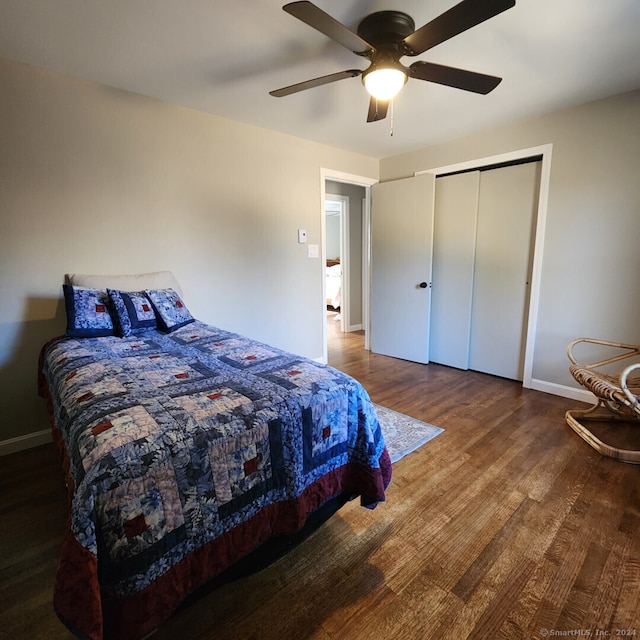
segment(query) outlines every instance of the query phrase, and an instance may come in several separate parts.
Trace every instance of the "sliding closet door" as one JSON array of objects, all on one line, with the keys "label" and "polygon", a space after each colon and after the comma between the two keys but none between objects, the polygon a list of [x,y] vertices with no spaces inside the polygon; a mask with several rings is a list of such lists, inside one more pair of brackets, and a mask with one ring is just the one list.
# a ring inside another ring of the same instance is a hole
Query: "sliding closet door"
[{"label": "sliding closet door", "polygon": [[469,369],[470,336],[476,232],[480,171],[440,177],[436,179],[431,312],[430,361],[462,369]]},{"label": "sliding closet door", "polygon": [[470,369],[518,380],[523,380],[524,355],[533,247],[535,214],[537,210],[540,161],[481,172],[478,212],[469,361]]}]

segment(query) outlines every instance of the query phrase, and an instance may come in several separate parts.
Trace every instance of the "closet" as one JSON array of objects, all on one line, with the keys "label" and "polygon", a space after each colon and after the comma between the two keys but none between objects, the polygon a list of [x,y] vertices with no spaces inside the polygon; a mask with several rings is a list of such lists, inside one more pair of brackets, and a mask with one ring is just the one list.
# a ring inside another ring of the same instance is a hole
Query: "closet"
[{"label": "closet", "polygon": [[429,350],[431,361],[462,369],[470,369],[517,380],[523,380],[524,357],[541,167],[540,159],[440,177],[436,178],[433,230],[433,253]]}]

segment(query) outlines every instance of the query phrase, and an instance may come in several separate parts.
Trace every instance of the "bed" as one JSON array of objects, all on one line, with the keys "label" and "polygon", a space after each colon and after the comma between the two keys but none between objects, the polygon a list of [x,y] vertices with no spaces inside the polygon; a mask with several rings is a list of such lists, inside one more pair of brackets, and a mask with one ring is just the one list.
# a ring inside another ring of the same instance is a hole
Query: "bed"
[{"label": "bed", "polygon": [[65,625],[79,638],[139,639],[159,626],[192,592],[243,563],[256,567],[253,559],[272,543],[320,521],[347,500],[358,497],[364,507],[373,508],[384,499],[392,469],[374,408],[365,390],[356,380],[332,368],[194,319],[175,287],[133,290],[146,283],[163,284],[163,278],[109,279],[122,289],[99,288],[104,280],[77,277],[64,286],[67,332],[42,347],[39,366],[39,391],[47,403],[53,435],[65,473],[70,511],[54,589],[54,608]]}]

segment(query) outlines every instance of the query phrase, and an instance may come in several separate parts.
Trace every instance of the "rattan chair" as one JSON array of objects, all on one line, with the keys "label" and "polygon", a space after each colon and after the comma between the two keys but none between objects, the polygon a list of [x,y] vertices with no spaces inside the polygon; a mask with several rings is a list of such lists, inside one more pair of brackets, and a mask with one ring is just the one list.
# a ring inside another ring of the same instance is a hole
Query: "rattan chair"
[{"label": "rattan chair", "polygon": [[[640,450],[623,449],[609,445],[601,441],[584,423],[590,421],[623,421],[640,420],[640,375],[631,375],[633,371],[640,370],[640,362],[636,362],[640,355],[640,345],[632,345],[587,338],[580,338],[570,343],[566,351],[571,363],[569,369],[575,380],[596,396],[596,402],[590,409],[567,411],[565,416],[568,424],[576,433],[601,454],[629,463],[640,464]],[[611,357],[589,364],[579,364],[574,354],[574,349],[580,342],[611,348],[610,352],[615,353]],[[617,366],[617,373],[612,373],[614,363],[621,363],[626,360],[627,366],[620,371],[621,366]],[[633,364],[629,364],[630,358],[637,360]]]}]

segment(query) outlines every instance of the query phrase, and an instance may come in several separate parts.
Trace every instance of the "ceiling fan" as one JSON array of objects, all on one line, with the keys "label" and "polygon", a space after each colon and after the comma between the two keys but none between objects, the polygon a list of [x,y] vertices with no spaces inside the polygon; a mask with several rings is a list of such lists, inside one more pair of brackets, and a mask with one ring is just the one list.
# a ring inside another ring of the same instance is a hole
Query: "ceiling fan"
[{"label": "ceiling fan", "polygon": [[487,94],[501,82],[501,78],[419,60],[407,67],[399,61],[403,56],[416,56],[472,27],[485,21],[514,6],[516,0],[464,0],[425,25],[416,30],[414,20],[404,12],[391,10],[372,13],[361,20],[356,33],[310,2],[305,0],[284,4],[283,10],[359,55],[371,61],[367,70],[351,69],[319,77],[271,91],[270,96],[281,97],[351,77],[362,76],[362,80],[371,97],[368,112],[367,123],[386,118],[389,101],[399,92],[410,77],[481,94]]}]

